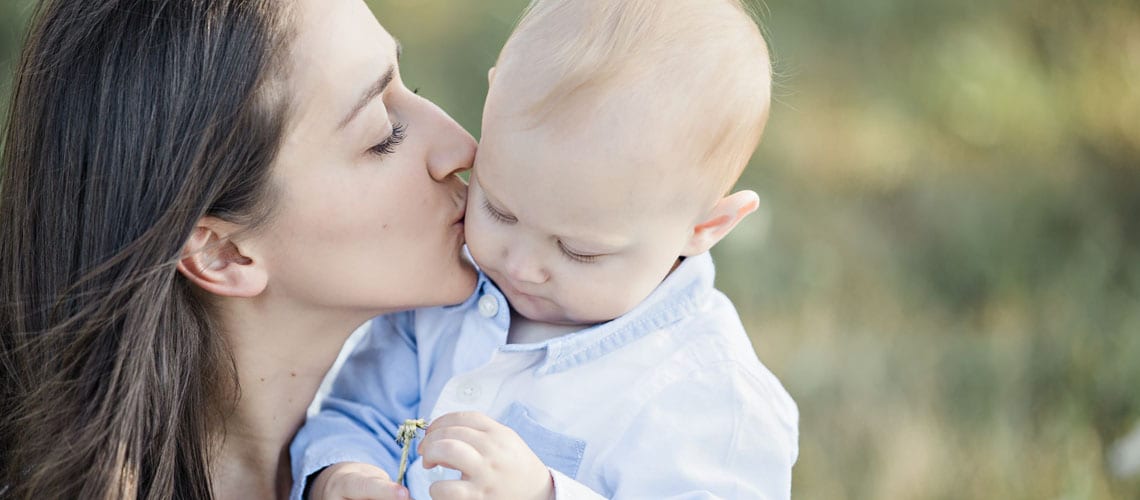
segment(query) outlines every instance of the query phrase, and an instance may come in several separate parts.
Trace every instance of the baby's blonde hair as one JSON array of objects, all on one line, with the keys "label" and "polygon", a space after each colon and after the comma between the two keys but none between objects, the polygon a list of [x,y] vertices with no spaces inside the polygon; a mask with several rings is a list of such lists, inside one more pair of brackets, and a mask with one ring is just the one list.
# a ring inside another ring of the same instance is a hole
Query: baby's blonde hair
[{"label": "baby's blonde hair", "polygon": [[738,179],[758,143],[767,120],[770,97],[771,69],[767,46],[756,22],[740,0],[534,0],[528,7],[500,57],[498,73],[506,71],[529,78],[539,90],[525,108],[540,120],[562,115],[575,106],[597,104],[602,96],[639,101],[646,109],[683,124],[670,137],[696,146],[691,161],[698,163],[695,180],[722,195]]}]

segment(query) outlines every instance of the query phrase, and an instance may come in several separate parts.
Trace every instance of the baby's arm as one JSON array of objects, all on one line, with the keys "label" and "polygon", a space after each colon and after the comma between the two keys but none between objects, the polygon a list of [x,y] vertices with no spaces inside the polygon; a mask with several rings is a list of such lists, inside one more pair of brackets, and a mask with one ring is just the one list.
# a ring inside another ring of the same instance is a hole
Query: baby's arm
[{"label": "baby's arm", "polygon": [[[409,418],[416,418],[419,402],[418,365],[415,340],[412,336],[412,312],[379,317],[373,320],[367,333],[345,362],[319,412],[308,419],[294,439],[290,449],[294,483],[292,498],[300,500],[314,474],[320,472],[323,481],[310,487],[315,498],[328,487],[334,492],[350,486],[357,489],[382,480],[393,485],[388,475],[395,473],[401,451],[395,440],[395,433],[400,423]],[[371,466],[335,467],[330,466],[353,462]]]}]

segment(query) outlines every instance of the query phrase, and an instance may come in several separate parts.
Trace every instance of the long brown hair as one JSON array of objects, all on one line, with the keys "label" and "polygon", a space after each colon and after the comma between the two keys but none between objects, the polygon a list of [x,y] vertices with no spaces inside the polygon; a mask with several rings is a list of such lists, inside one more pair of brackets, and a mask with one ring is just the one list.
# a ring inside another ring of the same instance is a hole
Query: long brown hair
[{"label": "long brown hair", "polygon": [[25,43],[15,79],[0,171],[0,498],[211,498],[208,458],[216,440],[220,415],[237,397],[235,366],[223,336],[212,322],[209,301],[175,270],[182,247],[199,218],[210,215],[253,226],[270,216],[269,173],[283,134],[287,104],[281,85],[289,28],[282,1],[262,0],[46,0],[39,5]]}]

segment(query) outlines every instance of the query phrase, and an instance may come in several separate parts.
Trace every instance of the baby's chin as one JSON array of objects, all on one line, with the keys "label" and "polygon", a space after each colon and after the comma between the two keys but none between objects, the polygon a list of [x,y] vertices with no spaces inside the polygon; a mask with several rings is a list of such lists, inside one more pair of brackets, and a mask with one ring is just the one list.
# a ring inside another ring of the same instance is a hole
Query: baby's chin
[{"label": "baby's chin", "polygon": [[513,312],[519,316],[531,321],[559,326],[585,328],[610,321],[615,318],[588,319],[580,315],[570,313],[552,301],[530,297],[524,297],[513,300],[508,296]]}]

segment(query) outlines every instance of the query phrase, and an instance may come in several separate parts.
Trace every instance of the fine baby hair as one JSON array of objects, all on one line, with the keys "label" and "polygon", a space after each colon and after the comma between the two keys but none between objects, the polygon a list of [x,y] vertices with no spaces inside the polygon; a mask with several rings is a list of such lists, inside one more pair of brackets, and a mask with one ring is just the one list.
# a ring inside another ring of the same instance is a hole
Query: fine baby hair
[{"label": "fine baby hair", "polygon": [[688,164],[701,167],[693,181],[710,187],[714,196],[721,196],[736,181],[759,141],[768,117],[771,88],[771,67],[767,46],[756,22],[739,0],[535,0],[530,4],[502,52],[495,70],[498,75],[508,73],[543,91],[521,96],[520,111],[530,114],[536,125],[552,121],[563,127],[584,123],[592,111],[611,102],[635,103],[643,112],[678,122],[668,137],[654,138],[681,154],[689,154]]}]

